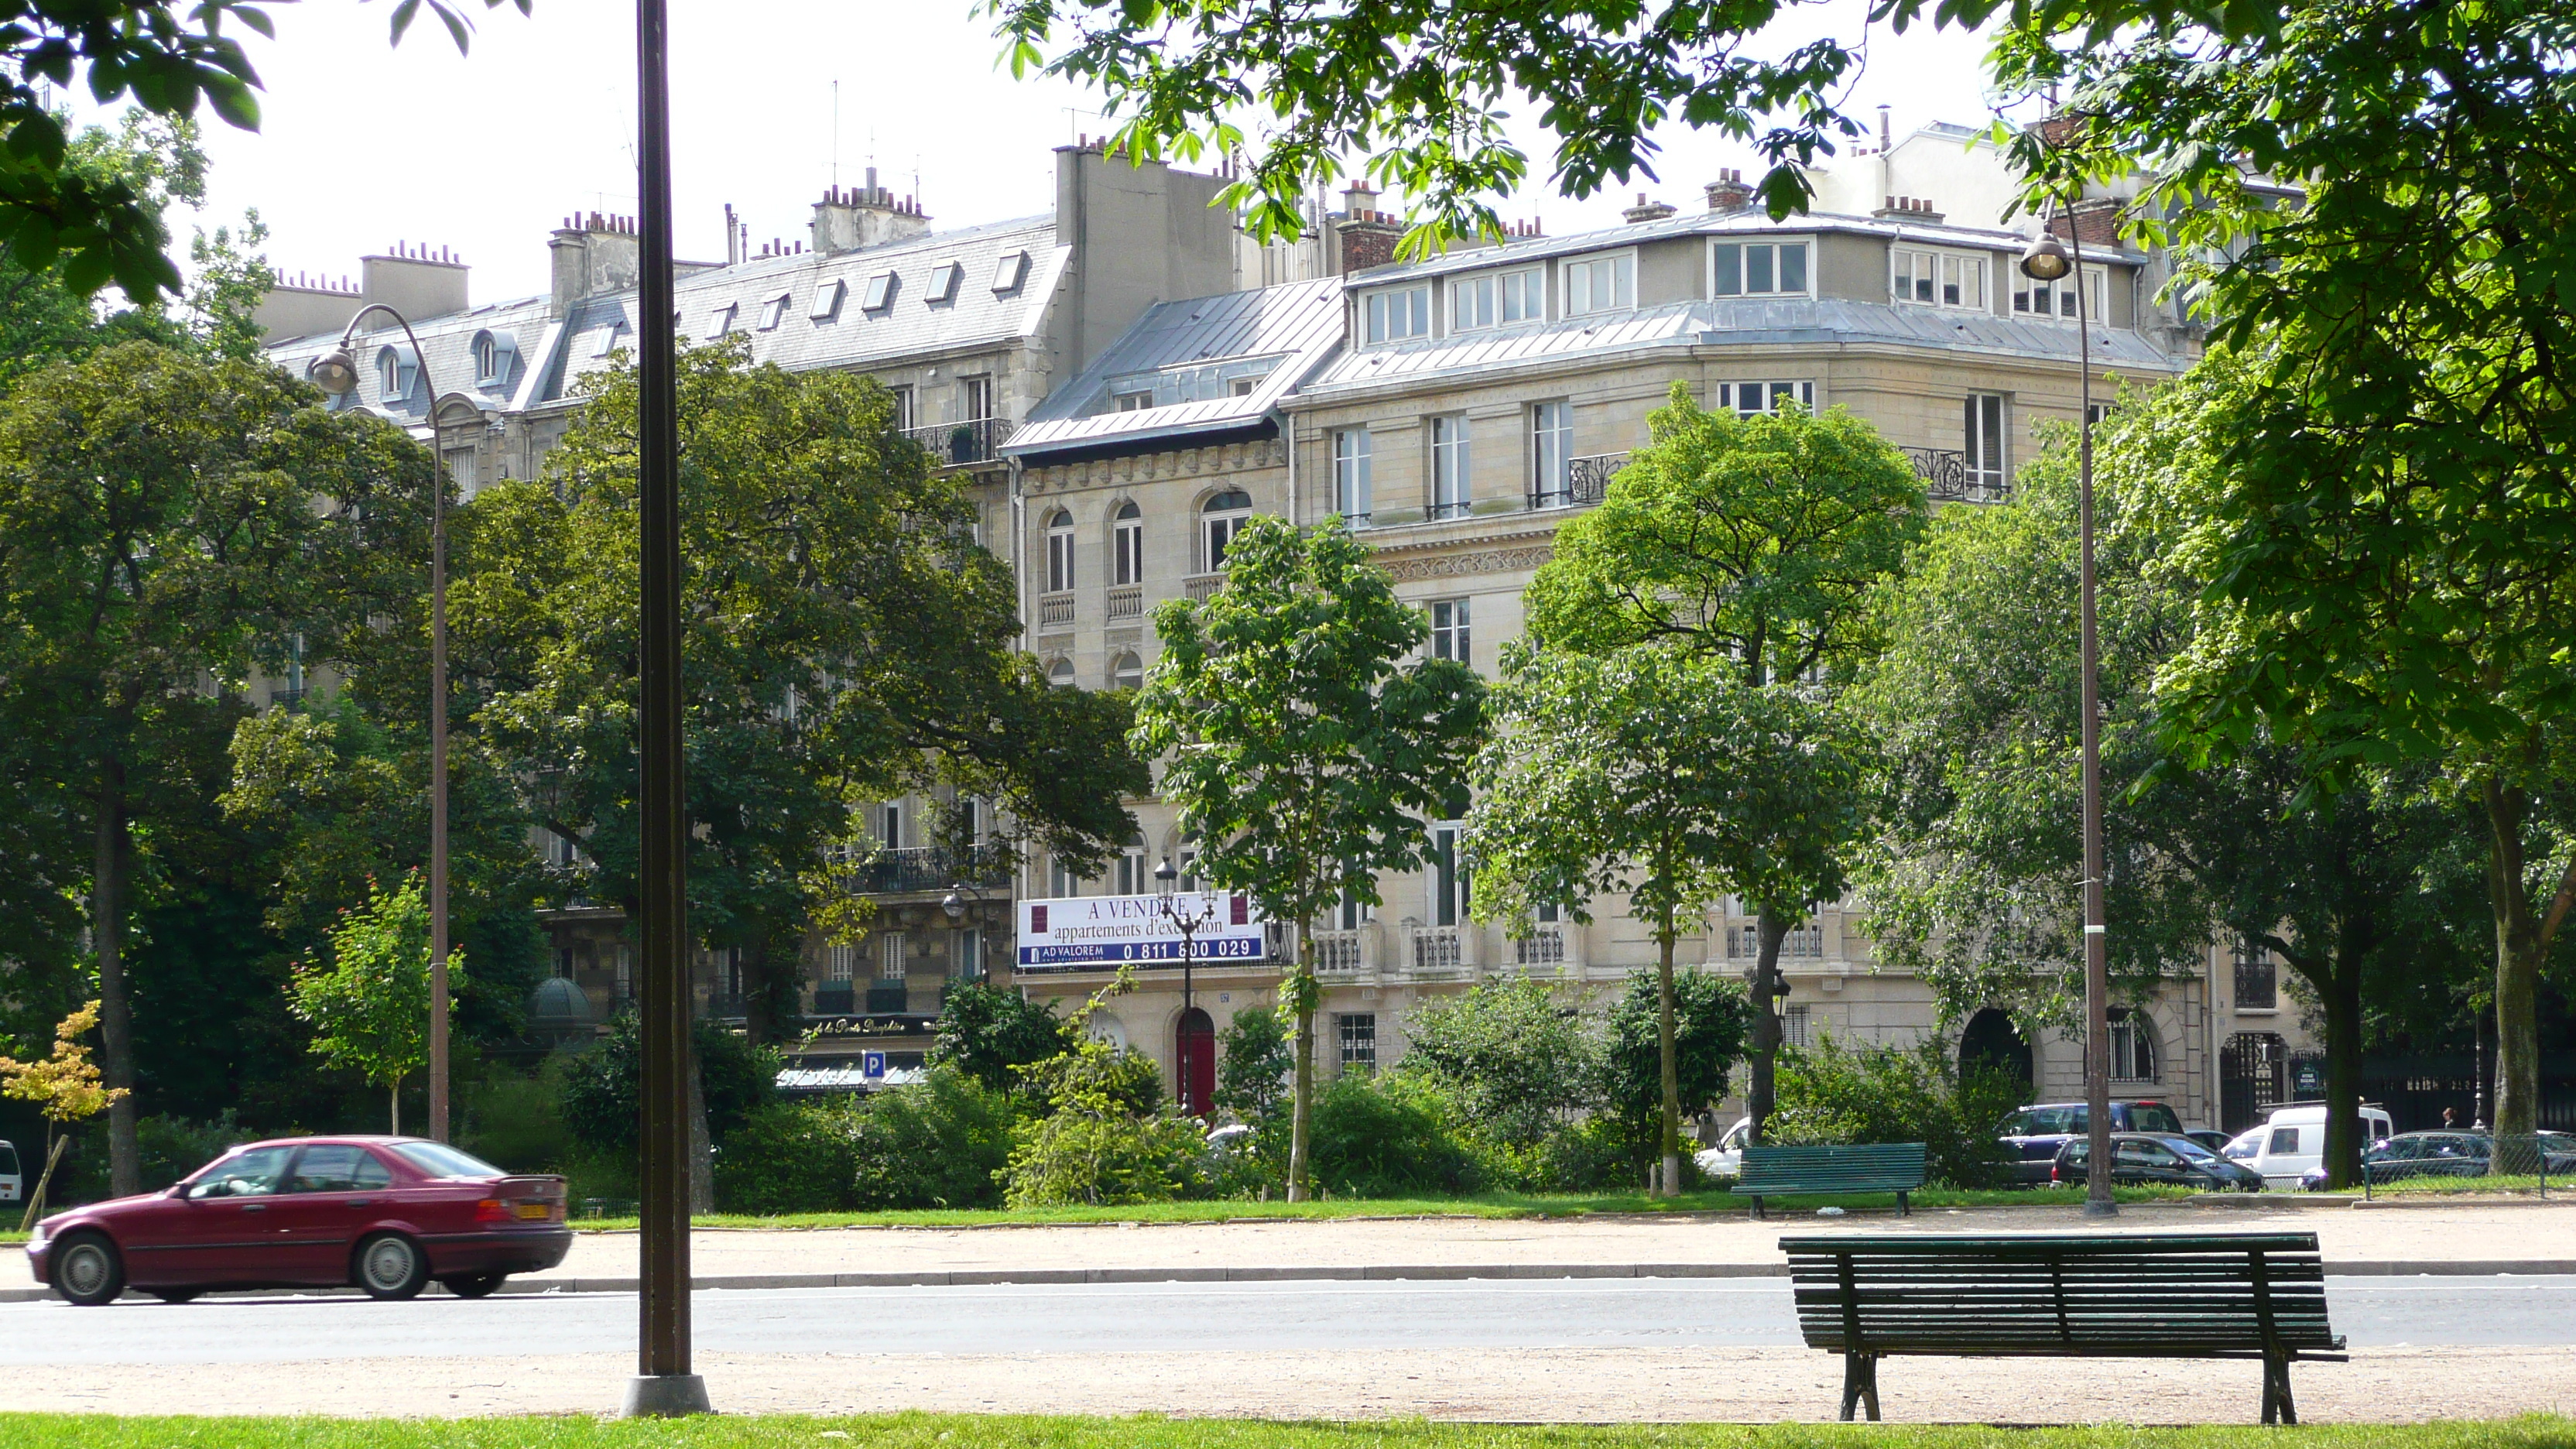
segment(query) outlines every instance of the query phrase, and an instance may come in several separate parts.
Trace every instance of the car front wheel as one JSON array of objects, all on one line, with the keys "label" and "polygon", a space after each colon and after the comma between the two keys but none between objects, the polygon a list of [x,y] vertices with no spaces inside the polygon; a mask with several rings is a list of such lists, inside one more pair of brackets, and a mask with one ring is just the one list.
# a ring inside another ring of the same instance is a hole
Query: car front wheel
[{"label": "car front wheel", "polygon": [[51,1271],[52,1283],[59,1295],[75,1305],[93,1306],[114,1302],[124,1288],[125,1276],[120,1257],[114,1245],[98,1233],[80,1233],[62,1240],[55,1248]]},{"label": "car front wheel", "polygon": [[381,1233],[360,1242],[355,1255],[355,1275],[358,1286],[371,1297],[383,1301],[400,1301],[415,1297],[425,1285],[428,1275],[426,1258],[419,1244],[401,1234]]}]

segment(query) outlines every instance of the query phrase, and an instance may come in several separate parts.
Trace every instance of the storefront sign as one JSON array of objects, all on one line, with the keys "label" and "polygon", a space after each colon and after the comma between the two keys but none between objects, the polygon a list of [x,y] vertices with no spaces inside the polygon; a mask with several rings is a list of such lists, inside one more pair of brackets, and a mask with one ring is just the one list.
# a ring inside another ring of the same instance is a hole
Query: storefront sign
[{"label": "storefront sign", "polygon": [[1190,940],[1190,956],[1202,962],[1258,960],[1265,955],[1265,922],[1242,893],[1177,893],[1168,899],[1160,896],[1108,896],[1019,902],[1017,968],[1022,972],[1097,970],[1132,963],[1142,965],[1179,964],[1183,955],[1183,936],[1173,916],[1198,923]]}]

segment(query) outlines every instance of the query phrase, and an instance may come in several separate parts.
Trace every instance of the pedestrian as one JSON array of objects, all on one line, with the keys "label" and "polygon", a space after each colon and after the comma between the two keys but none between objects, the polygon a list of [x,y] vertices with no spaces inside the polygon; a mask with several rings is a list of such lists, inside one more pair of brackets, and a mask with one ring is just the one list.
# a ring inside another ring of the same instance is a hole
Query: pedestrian
[{"label": "pedestrian", "polygon": [[2456,1108],[2447,1106],[2442,1109],[2442,1128],[2446,1131],[2458,1131],[2458,1112]]}]

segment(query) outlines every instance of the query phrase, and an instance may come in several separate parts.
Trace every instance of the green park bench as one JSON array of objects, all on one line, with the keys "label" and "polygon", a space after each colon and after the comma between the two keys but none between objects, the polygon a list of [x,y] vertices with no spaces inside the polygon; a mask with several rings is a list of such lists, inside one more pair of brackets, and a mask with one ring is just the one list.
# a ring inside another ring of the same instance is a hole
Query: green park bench
[{"label": "green park bench", "polygon": [[1914,1143],[1819,1146],[1748,1146],[1743,1149],[1739,1178],[1732,1191],[1751,1198],[1758,1219],[1764,1215],[1763,1198],[1774,1196],[1895,1192],[1901,1215],[1910,1215],[1909,1193],[1924,1186],[1926,1178],[1925,1145]]},{"label": "green park bench", "polygon": [[2006,1357],[2258,1358],[2264,1363],[2263,1423],[2296,1424],[2287,1366],[2295,1359],[2345,1362],[2344,1339],[2330,1332],[2317,1239],[2313,1233],[2223,1234],[2152,1233],[2120,1235],[1849,1235],[1784,1237],[1800,1325],[1807,1345],[1846,1356],[1840,1419],[1851,1421],[1858,1402],[1878,1421],[1877,1360],[1890,1355]]}]

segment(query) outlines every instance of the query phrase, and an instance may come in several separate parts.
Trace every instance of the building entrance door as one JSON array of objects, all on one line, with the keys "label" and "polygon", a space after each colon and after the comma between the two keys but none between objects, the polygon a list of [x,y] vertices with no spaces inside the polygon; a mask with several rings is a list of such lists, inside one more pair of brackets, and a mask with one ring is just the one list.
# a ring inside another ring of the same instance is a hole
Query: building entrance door
[{"label": "building entrance door", "polygon": [[2287,1049],[2283,1038],[2273,1033],[2240,1033],[2229,1038],[2221,1052],[2220,1129],[2234,1135],[2265,1120],[2270,1110],[2286,1101]]},{"label": "building entrance door", "polygon": [[1979,1011],[1970,1020],[1959,1043],[1959,1065],[1963,1071],[1978,1064],[2003,1073],[2019,1084],[2032,1084],[2034,1072],[2033,1051],[2006,1011],[1990,1007]]},{"label": "building entrance door", "polygon": [[1211,1113],[1215,1074],[1214,1032],[1211,1018],[1203,1009],[1192,1007],[1181,1015],[1175,1028],[1176,1095],[1184,1112],[1203,1117]]}]

